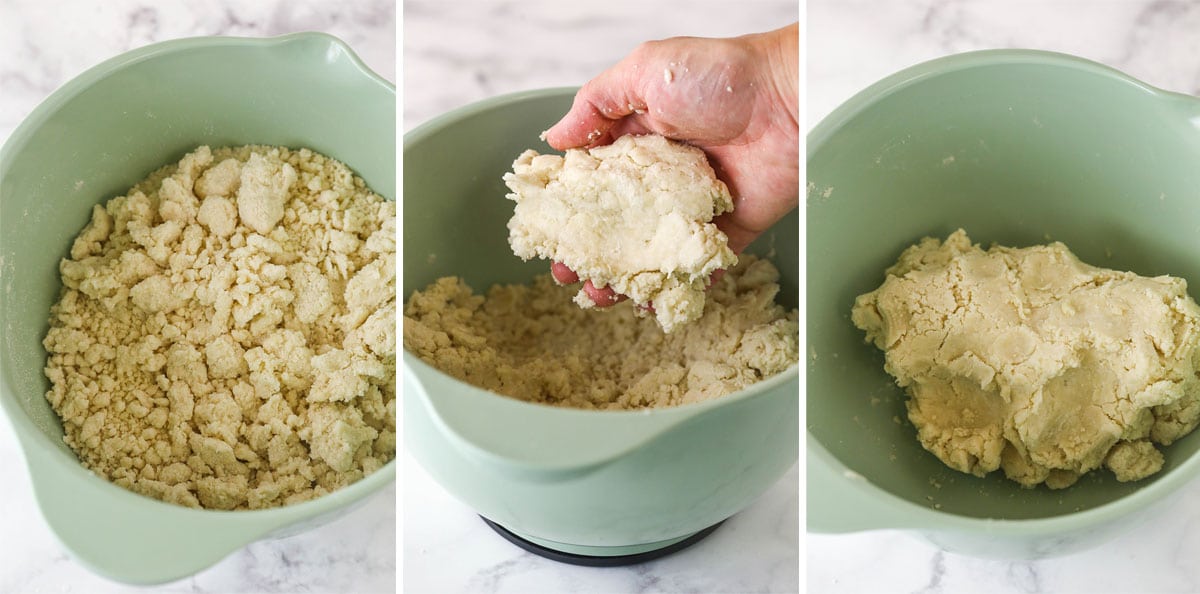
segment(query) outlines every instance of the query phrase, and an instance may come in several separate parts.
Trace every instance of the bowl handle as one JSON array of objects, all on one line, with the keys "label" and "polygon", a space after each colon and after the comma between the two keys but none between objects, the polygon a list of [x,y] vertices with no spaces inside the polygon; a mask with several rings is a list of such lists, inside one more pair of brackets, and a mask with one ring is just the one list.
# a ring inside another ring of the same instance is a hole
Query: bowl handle
[{"label": "bowl handle", "polygon": [[[191,575],[216,563],[237,549],[264,536],[286,523],[284,515],[250,516],[236,512],[201,511],[163,502],[126,491],[94,475],[79,473],[78,462],[56,447],[24,447],[36,498],[47,522],[60,541],[76,560],[93,572],[124,583],[147,585],[167,582]],[[28,446],[43,446],[32,442],[41,435],[21,435],[21,442]]]},{"label": "bowl handle", "polygon": [[807,457],[807,531],[817,533],[843,533],[881,529],[899,529],[937,526],[941,520],[931,511],[897,498],[872,484],[867,479],[848,468],[828,452],[809,432],[806,437]]}]

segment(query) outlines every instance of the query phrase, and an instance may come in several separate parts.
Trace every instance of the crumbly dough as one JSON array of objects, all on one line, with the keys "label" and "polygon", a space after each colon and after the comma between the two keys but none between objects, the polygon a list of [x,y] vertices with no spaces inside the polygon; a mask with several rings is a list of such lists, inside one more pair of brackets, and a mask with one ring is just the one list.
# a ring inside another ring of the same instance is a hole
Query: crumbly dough
[{"label": "crumbly dough", "polygon": [[960,229],[943,241],[928,237],[903,252],[880,288],[857,298],[851,319],[885,354],[886,368],[909,393],[908,414],[924,447],[953,469],[982,476],[1001,467],[1009,478],[1028,488],[1043,483],[1052,488],[1069,487],[1083,474],[1104,465],[1121,481],[1138,480],[1161,470],[1164,458],[1154,444],[1166,446],[1193,430],[1200,421],[1200,309],[1187,294],[1185,280],[1167,276],[1149,278],[1083,264],[1061,243],[1025,248],[993,247],[984,252]]},{"label": "crumbly dough", "polygon": [[493,286],[485,297],[475,295],[458,277],[446,277],[413,294],[405,306],[404,346],[423,360],[446,373],[473,385],[521,400],[584,409],[628,409],[671,406],[705,400],[729,394],[789,368],[799,359],[797,311],[787,312],[773,301],[778,291],[778,271],[770,262],[747,256],[710,289],[709,306],[700,320],[665,335],[654,321],[637,317],[629,301],[601,311],[585,311],[571,304],[569,288],[556,285],[549,275],[539,276],[531,286]]},{"label": "crumbly dough", "polygon": [[53,309],[44,345],[50,355],[44,372],[53,385],[45,396],[64,422],[65,440],[90,470],[135,492],[187,506],[220,509],[266,508],[307,500],[345,486],[376,470],[395,456],[395,203],[376,196],[343,164],[310,151],[261,146],[217,149],[203,146],[104,205],[94,207],[92,217],[59,267],[64,288]]},{"label": "crumbly dough", "polygon": [[[503,179],[512,192],[506,196],[518,204],[508,225],[513,252],[524,260],[537,257],[561,262],[598,288],[608,286],[642,306],[653,303],[654,316],[666,333],[701,316],[704,309],[706,286],[711,272],[734,265],[738,259],[727,244],[727,237],[711,222],[714,217],[733,210],[733,201],[725,184],[717,179],[702,150],[655,135],[624,136],[610,145],[589,149],[569,149],[564,156],[542,155],[530,149],[521,154]],[[581,289],[575,299],[585,309],[595,305]]]}]

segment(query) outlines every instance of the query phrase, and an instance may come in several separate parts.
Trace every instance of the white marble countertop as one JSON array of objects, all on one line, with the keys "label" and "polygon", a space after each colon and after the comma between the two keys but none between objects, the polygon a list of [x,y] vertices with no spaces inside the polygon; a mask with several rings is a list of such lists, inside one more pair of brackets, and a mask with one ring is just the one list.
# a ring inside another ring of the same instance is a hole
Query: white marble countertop
[{"label": "white marble countertop", "polygon": [[[552,0],[459,1],[405,0],[402,42],[404,63],[403,123],[405,130],[450,109],[499,94],[543,87],[581,85],[626,54],[642,41],[681,35],[721,37],[773,29],[797,20],[798,4],[793,0],[762,0],[743,3],[675,0],[655,2],[620,0],[597,3],[559,2]],[[525,593],[544,592],[793,592],[798,590],[798,464],[755,504],[730,519],[709,537],[685,551],[636,567],[600,569],[564,565],[529,554],[500,538],[469,509],[439,487],[410,456],[403,457],[403,592]]]},{"label": "white marble countertop", "polygon": [[528,553],[503,539],[483,523],[475,512],[440,487],[410,455],[403,455],[403,591],[407,593],[521,594],[614,593],[630,594],[688,592],[704,593],[797,592],[799,583],[798,514],[799,464],[794,467],[756,502],[721,525],[716,531],[687,549],[644,564],[614,568],[592,568],[562,564]]},{"label": "white marble countertop", "polygon": [[[0,143],[4,142],[21,120],[56,88],[88,68],[121,52],[161,40],[202,35],[269,36],[305,30],[325,31],[343,39],[378,73],[395,81],[395,1],[369,0],[335,4],[318,0],[217,1],[188,3],[141,0],[81,1],[6,0],[0,4]],[[0,525],[0,593],[45,592],[192,592],[394,592],[396,588],[396,488],[391,486],[348,515],[297,536],[252,544],[190,578],[155,588],[132,588],[94,575],[70,559],[46,525],[36,505],[22,455],[6,419],[0,425]]]},{"label": "white marble countertop", "polygon": [[[908,66],[943,55],[984,48],[1026,47],[1066,52],[1107,64],[1158,87],[1200,96],[1200,2],[1107,1],[909,0],[900,3],[863,0],[809,0],[807,7],[807,124],[809,129],[835,107],[875,81]],[[837,593],[919,592],[923,593],[1046,592],[1113,593],[1200,592],[1200,510],[1200,481],[1195,481],[1132,531],[1095,549],[1060,558],[1031,562],[1010,562],[974,559],[944,552],[906,533],[884,531],[833,536],[806,535],[807,589],[812,592]]]}]

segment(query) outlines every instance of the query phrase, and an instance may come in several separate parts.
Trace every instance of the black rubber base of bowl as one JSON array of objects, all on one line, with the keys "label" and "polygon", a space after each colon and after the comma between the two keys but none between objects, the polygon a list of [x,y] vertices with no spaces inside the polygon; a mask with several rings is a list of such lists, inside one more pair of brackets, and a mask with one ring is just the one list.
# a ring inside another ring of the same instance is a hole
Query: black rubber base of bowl
[{"label": "black rubber base of bowl", "polygon": [[484,517],[480,516],[486,524],[508,541],[525,550],[542,557],[562,563],[593,567],[613,567],[633,565],[646,562],[663,557],[687,548],[703,539],[717,529],[723,521],[702,530],[685,539],[658,549],[629,555],[611,556],[596,556],[576,554],[555,550],[526,540]]}]

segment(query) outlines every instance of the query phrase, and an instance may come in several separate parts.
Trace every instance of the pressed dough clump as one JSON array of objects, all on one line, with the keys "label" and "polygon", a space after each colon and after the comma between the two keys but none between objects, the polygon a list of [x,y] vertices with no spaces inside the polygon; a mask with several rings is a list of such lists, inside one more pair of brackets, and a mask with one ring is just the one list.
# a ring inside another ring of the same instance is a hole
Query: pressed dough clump
[{"label": "pressed dough clump", "polygon": [[984,252],[960,229],[943,241],[928,237],[903,252],[880,288],[857,298],[851,319],[885,355],[886,369],[909,394],[908,413],[923,446],[955,470],[982,476],[997,469],[1024,486],[1069,487],[1083,474],[1104,465],[1121,481],[1138,480],[1161,470],[1164,458],[1155,444],[1166,446],[1193,430],[1200,419],[1200,308],[1187,294],[1185,280],[1167,276],[1149,278],[1083,264],[1061,243],[1025,248],[993,247]]},{"label": "pressed dough clump", "polygon": [[639,318],[628,301],[602,311],[586,311],[571,305],[571,289],[556,285],[549,275],[539,276],[531,286],[496,285],[485,296],[475,295],[458,277],[445,277],[411,296],[405,307],[404,338],[406,348],[431,365],[463,381],[510,397],[534,402],[587,409],[627,409],[671,406],[714,398],[731,393],[787,369],[799,359],[797,311],[787,312],[775,302],[779,272],[770,262],[748,256],[710,289],[708,308],[700,319],[667,335],[652,320]]},{"label": "pressed dough clump", "polygon": [[[613,144],[591,149],[569,149],[564,156],[542,155],[530,149],[520,155],[503,179],[512,192],[506,196],[517,203],[508,225],[513,252],[524,260],[537,257],[561,262],[597,287],[609,286],[641,306],[653,303],[654,315],[664,331],[671,332],[679,325],[697,319],[704,310],[706,286],[711,272],[734,265],[738,259],[727,244],[727,237],[711,222],[714,217],[733,210],[733,201],[725,184],[717,179],[702,150],[655,135],[619,137]],[[575,300],[584,309],[595,305],[581,289]]]},{"label": "pressed dough clump", "polygon": [[310,151],[261,146],[217,149],[203,146],[94,211],[59,268],[64,288],[53,309],[44,345],[50,355],[44,372],[53,385],[45,396],[64,422],[65,441],[91,471],[136,492],[185,506],[221,509],[265,508],[307,500],[361,479],[395,457],[395,204],[374,194],[341,163]]}]

